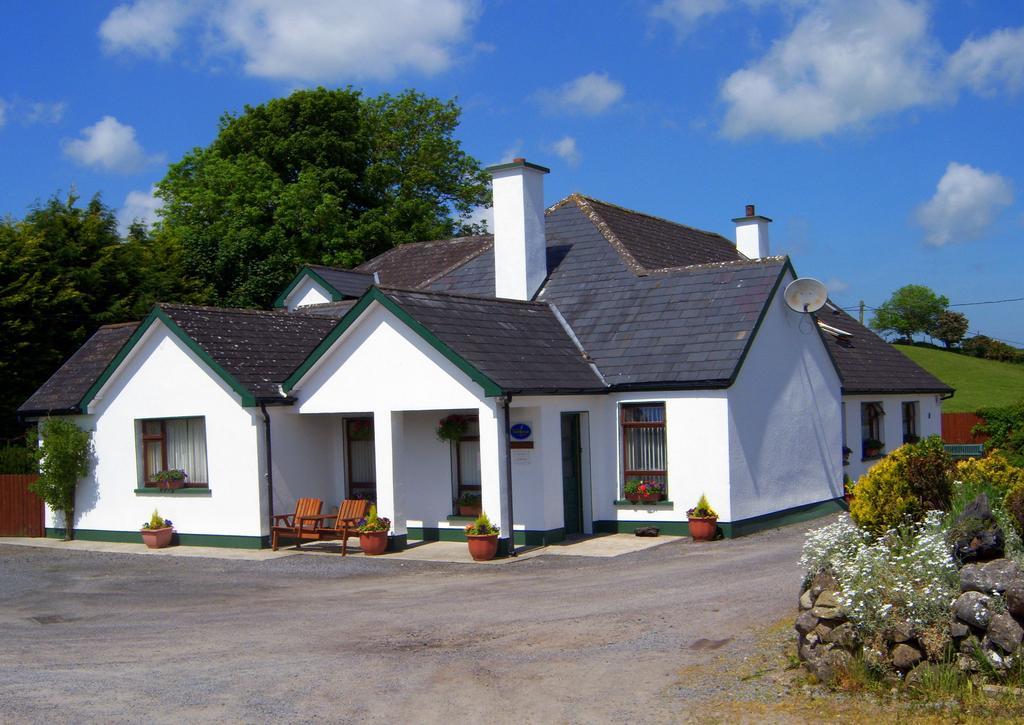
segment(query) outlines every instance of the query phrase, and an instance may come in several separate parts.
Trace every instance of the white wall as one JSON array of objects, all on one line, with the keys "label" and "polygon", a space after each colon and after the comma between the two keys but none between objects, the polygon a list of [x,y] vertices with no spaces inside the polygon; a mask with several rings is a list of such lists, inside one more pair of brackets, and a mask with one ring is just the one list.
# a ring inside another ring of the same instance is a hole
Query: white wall
[{"label": "white wall", "polygon": [[298,283],[285,300],[285,306],[289,311],[293,311],[300,307],[332,301],[332,296],[328,290],[307,275]]},{"label": "white wall", "polygon": [[842,496],[840,382],[811,316],[791,311],[783,300],[781,285],[768,310],[734,385],[728,391],[731,519],[735,521]]},{"label": "white wall", "polygon": [[885,445],[884,452],[891,452],[902,444],[903,427],[902,412],[902,402],[919,402],[918,435],[922,438],[934,435],[941,435],[941,397],[933,394],[911,394],[897,395],[887,394],[885,395],[846,395],[842,397],[845,407],[846,420],[845,431],[846,440],[844,444],[852,450],[849,460],[851,464],[844,467],[844,473],[850,477],[851,481],[856,481],[879,460],[863,460],[862,454],[861,421],[861,404],[865,402],[880,402],[885,412],[883,423],[883,441]]},{"label": "white wall", "polygon": [[[238,396],[158,320],[89,407],[97,461],[90,477],[79,485],[77,528],[120,531],[139,529],[157,507],[161,515],[172,520],[178,533],[256,536],[266,532],[260,513],[264,490],[260,467],[258,438],[262,437],[262,423],[259,414],[241,407]],[[135,495],[134,489],[141,486],[140,463],[136,433],[136,419],[186,417],[205,416],[207,443],[210,496],[172,495]],[[48,514],[46,526],[55,526],[54,517]]]},{"label": "white wall", "polygon": [[452,412],[471,414],[476,413],[476,409],[460,411],[429,411],[409,412],[404,415],[404,454],[409,464],[410,470],[401,493],[407,510],[409,527],[445,528],[449,526],[447,517],[453,513],[452,501],[453,493],[452,448],[451,443],[437,439],[436,430],[439,420]]},{"label": "white wall", "polygon": [[291,406],[267,406],[271,421],[274,485],[274,510],[277,515],[294,511],[296,499],[303,497],[314,497],[323,500],[325,512],[337,506],[345,498],[343,429],[341,416],[318,415],[302,416]]}]

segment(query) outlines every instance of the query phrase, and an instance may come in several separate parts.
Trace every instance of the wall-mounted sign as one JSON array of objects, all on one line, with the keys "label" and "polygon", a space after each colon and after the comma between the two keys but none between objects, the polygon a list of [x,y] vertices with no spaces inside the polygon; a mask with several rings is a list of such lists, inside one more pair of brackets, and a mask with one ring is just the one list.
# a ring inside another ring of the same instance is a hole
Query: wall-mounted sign
[{"label": "wall-mounted sign", "polygon": [[518,422],[513,422],[510,427],[509,432],[511,440],[510,447],[514,449],[532,449],[534,445],[533,442],[533,433],[531,423],[526,421],[520,421]]}]

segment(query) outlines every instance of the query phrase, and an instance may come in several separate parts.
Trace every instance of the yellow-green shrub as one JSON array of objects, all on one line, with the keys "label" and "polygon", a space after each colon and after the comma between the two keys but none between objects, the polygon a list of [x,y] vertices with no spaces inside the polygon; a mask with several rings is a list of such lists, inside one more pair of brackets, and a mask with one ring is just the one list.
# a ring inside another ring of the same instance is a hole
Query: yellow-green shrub
[{"label": "yellow-green shrub", "polygon": [[1013,465],[1009,461],[1000,451],[996,450],[981,459],[968,459],[957,463],[956,478],[967,483],[974,484],[988,483],[999,491],[1001,497],[1006,495],[1013,489],[1024,486],[1024,469]]},{"label": "yellow-green shrub", "polygon": [[905,474],[905,451],[904,445],[876,464],[858,480],[854,488],[854,497],[850,504],[850,514],[856,524],[873,533],[877,534],[901,524],[908,517],[915,520],[923,514],[921,502],[912,490]]}]

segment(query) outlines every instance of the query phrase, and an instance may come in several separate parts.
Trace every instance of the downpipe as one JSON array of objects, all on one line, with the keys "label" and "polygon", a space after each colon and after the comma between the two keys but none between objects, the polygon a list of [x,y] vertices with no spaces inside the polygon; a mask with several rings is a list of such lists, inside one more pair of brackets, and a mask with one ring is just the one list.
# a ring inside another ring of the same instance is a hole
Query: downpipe
[{"label": "downpipe", "polygon": [[264,422],[265,456],[265,463],[266,471],[265,475],[267,488],[269,523],[272,528],[274,519],[274,505],[273,484],[272,461],[272,446],[271,423],[270,417],[265,403],[261,402],[259,406],[263,416]]}]

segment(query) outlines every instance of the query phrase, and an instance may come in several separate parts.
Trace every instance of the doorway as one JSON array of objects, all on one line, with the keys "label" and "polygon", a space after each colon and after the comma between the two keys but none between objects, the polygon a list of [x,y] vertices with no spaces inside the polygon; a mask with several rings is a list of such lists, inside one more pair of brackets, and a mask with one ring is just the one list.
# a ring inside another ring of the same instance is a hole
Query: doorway
[{"label": "doorway", "polygon": [[580,413],[561,413],[562,466],[564,525],[565,536],[579,535],[584,533],[583,506],[583,481]]}]

